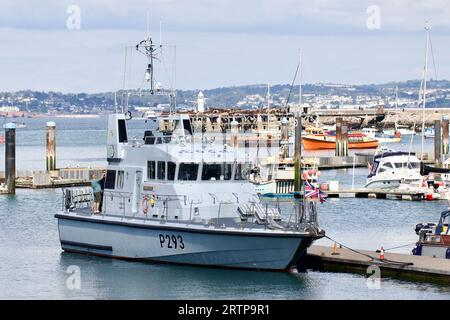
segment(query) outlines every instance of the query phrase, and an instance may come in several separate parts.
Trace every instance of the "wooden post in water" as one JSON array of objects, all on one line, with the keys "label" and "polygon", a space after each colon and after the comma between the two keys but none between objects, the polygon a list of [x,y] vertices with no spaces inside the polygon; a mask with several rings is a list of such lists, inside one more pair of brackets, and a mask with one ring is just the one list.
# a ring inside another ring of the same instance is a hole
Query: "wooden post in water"
[{"label": "wooden post in water", "polygon": [[289,157],[289,125],[288,119],[284,117],[281,121],[281,135],[280,148],[281,158],[285,158]]},{"label": "wooden post in water", "polygon": [[342,152],[341,156],[348,156],[348,122],[346,121],[342,121],[341,132],[342,147]]},{"label": "wooden post in water", "polygon": [[434,156],[436,166],[441,164],[442,152],[442,146],[441,127],[441,120],[435,120],[434,125],[435,134],[434,141]]},{"label": "wooden post in water", "polygon": [[442,142],[443,146],[442,151],[444,156],[447,157],[449,153],[449,121],[448,116],[443,116],[443,119],[441,123],[442,129]]},{"label": "wooden post in water", "polygon": [[298,112],[295,117],[295,138],[294,161],[295,170],[294,183],[294,190],[296,197],[301,196],[302,187],[301,170],[301,158],[302,160],[301,152],[302,142],[301,133],[302,129],[301,118],[301,114],[302,113]]},{"label": "wooden post in water", "polygon": [[336,128],[335,149],[335,155],[340,157],[349,155],[348,154],[348,126],[346,122],[341,118],[336,118]]},{"label": "wooden post in water", "polygon": [[7,194],[15,194],[15,190],[16,184],[15,186],[16,174],[16,162],[15,155],[16,157],[15,146],[15,137],[16,135],[15,130],[16,128],[14,123],[8,123],[4,125],[5,129],[5,177],[7,189]]},{"label": "wooden post in water", "polygon": [[56,126],[55,122],[51,121],[46,123],[46,169],[47,171],[51,171],[56,170]]}]

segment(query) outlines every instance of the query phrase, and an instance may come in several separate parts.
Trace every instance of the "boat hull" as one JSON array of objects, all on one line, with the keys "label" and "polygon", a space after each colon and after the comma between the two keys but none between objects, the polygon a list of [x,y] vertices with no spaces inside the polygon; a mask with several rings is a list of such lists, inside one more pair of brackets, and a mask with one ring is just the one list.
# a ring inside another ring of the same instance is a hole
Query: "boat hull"
[{"label": "boat hull", "polygon": [[64,251],[96,255],[114,258],[171,263],[207,266],[252,269],[287,270],[298,263],[299,258],[303,255],[314,240],[312,236],[294,235],[290,236],[262,235],[250,235],[243,232],[236,232],[230,233],[215,231],[215,227],[210,227],[201,232],[195,232],[184,227],[176,228],[167,228],[164,224],[141,226],[137,227],[127,223],[110,223],[104,220],[98,221],[76,217],[75,219],[64,215],[55,215],[58,219],[58,224],[61,246]]},{"label": "boat hull", "polygon": [[[326,141],[324,140],[305,137],[301,139],[305,150],[331,149],[336,149],[336,144],[335,140]],[[379,143],[377,140],[369,140],[371,141],[348,142],[348,149],[370,149],[377,148]]]}]

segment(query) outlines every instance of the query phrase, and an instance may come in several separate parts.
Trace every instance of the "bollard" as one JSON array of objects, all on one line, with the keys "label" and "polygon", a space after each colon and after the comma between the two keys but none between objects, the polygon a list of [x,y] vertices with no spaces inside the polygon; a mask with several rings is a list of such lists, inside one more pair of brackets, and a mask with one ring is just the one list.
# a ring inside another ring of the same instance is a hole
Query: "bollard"
[{"label": "bollard", "polygon": [[447,116],[443,116],[443,119],[441,123],[442,129],[442,143],[443,147],[442,148],[442,152],[445,157],[447,157],[449,153],[449,120]]},{"label": "bollard", "polygon": [[47,122],[46,125],[47,130],[46,131],[46,169],[47,171],[51,171],[56,170],[56,126],[55,122]]},{"label": "bollard", "polygon": [[16,128],[14,123],[8,123],[4,125],[5,131],[5,175],[7,190],[7,194],[15,194],[16,167],[15,150],[15,130]]},{"label": "bollard", "polygon": [[435,134],[434,139],[434,154],[435,164],[437,165],[441,164],[442,151],[442,147],[441,128],[441,121],[439,120],[435,120],[434,125]]}]

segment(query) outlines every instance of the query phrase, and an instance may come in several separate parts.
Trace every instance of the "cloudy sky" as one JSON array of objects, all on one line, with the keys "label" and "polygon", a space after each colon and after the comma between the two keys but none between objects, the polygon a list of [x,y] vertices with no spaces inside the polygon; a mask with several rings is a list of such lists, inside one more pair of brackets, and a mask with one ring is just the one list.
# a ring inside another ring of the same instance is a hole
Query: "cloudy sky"
[{"label": "cloudy sky", "polygon": [[[176,87],[183,89],[212,88],[222,86],[261,83],[290,83],[302,50],[303,56],[303,82],[329,82],[355,84],[420,79],[424,61],[425,20],[432,25],[431,36],[436,72],[430,55],[430,77],[450,78],[450,0],[234,0],[27,0],[1,0],[0,5],[0,91],[12,91],[26,89],[69,92],[93,92],[117,90],[123,87],[125,47],[134,45],[147,35],[147,15],[151,34],[159,44],[159,25],[162,20],[163,42],[176,45]],[[127,78],[127,86],[139,87],[146,63],[133,51],[130,64],[134,75]],[[162,82],[170,81],[160,76]]]}]

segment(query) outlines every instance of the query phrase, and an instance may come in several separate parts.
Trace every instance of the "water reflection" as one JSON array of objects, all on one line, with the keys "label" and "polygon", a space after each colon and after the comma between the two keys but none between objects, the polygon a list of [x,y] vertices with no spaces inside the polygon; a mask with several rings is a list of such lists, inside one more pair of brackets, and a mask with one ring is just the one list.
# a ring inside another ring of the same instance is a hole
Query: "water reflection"
[{"label": "water reflection", "polygon": [[78,297],[85,298],[92,297],[110,299],[234,299],[240,298],[251,299],[265,299],[269,297],[275,299],[298,299],[312,296],[310,281],[305,273],[268,272],[185,266],[142,262],[134,262],[117,260],[70,253],[61,253],[60,262],[59,281],[64,288],[68,277],[67,268],[72,265],[80,266],[81,274],[81,290],[64,289],[67,297]]}]

